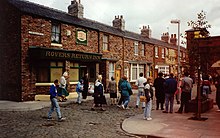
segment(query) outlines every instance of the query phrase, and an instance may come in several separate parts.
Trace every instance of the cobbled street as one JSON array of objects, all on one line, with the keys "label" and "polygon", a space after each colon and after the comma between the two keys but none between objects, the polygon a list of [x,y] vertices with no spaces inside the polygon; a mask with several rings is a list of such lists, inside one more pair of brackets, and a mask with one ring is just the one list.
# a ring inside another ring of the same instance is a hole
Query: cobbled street
[{"label": "cobbled street", "polygon": [[[51,121],[47,121],[47,115],[49,108],[49,106],[39,110],[29,111],[0,111],[0,126],[1,138],[53,138],[100,138],[117,138],[138,137],[125,132],[121,129],[121,125],[124,119],[144,112],[141,108],[135,108],[135,103],[136,95],[132,95],[130,103],[129,102],[130,109],[126,110],[121,109],[115,106],[112,106],[109,104],[105,107],[107,111],[101,111],[97,109],[96,111],[91,111],[91,106],[93,101],[89,100],[84,102],[80,105],[74,103],[63,105],[61,107],[62,116],[67,118],[64,122],[59,122],[56,120]],[[52,117],[56,118],[56,112],[54,112]],[[108,103],[110,103],[110,99],[107,98]]]}]

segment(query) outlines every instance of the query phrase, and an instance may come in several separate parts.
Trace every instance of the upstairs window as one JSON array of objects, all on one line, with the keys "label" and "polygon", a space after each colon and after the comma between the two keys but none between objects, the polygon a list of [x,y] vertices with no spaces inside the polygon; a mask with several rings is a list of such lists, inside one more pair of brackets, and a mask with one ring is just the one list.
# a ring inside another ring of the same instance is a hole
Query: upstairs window
[{"label": "upstairs window", "polygon": [[162,48],[162,56],[161,54],[162,58],[165,58],[165,48]]},{"label": "upstairs window", "polygon": [[107,35],[103,35],[103,51],[109,51],[109,36]]},{"label": "upstairs window", "polygon": [[134,54],[137,55],[138,55],[138,42],[136,40],[134,43]]},{"label": "upstairs window", "polygon": [[155,47],[155,57],[158,58],[159,57],[158,54],[158,47]]},{"label": "upstairs window", "polygon": [[52,28],[51,33],[52,31],[51,36],[51,41],[52,43],[56,43],[60,44],[61,42],[61,29],[60,24],[56,23],[52,23]]},{"label": "upstairs window", "polygon": [[141,55],[144,56],[145,56],[145,48],[143,43],[141,46]]}]

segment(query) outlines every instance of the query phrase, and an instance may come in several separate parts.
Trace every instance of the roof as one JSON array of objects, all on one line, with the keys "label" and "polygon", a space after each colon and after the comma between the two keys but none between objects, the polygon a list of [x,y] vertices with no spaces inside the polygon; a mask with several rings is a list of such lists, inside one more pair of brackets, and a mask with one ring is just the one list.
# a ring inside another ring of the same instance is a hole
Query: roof
[{"label": "roof", "polygon": [[169,44],[163,41],[156,39],[152,38],[148,38],[144,37],[139,34],[132,32],[127,31],[123,31],[119,29],[112,26],[107,25],[96,21],[84,18],[78,18],[60,10],[55,9],[38,4],[30,2],[23,0],[7,0],[8,2],[14,6],[20,11],[27,14],[31,14],[54,20],[55,20],[66,23],[75,25],[80,27],[84,27],[112,34],[117,35],[123,37],[134,39],[148,43],[157,45],[162,46],[170,47],[175,48]]}]

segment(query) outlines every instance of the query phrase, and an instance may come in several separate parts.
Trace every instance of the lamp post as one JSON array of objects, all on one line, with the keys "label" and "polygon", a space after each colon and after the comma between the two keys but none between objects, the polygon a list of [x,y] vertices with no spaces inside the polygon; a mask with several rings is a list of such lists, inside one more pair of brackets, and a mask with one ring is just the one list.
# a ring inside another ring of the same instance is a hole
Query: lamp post
[{"label": "lamp post", "polygon": [[177,57],[178,61],[178,68],[177,72],[178,82],[179,84],[180,76],[180,20],[176,20],[178,19],[174,20],[171,20],[171,23],[174,24],[178,24],[178,59]]}]

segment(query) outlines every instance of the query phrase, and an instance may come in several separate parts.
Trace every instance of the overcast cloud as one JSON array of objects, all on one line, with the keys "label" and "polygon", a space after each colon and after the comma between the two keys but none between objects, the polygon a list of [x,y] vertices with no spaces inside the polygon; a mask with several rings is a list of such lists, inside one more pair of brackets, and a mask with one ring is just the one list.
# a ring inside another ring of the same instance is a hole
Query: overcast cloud
[{"label": "overcast cloud", "polygon": [[[140,29],[144,25],[149,25],[152,30],[152,38],[160,39],[162,33],[169,32],[170,34],[177,33],[177,24],[172,24],[169,22],[173,19],[177,19],[181,20],[181,33],[183,33],[191,28],[187,26],[187,21],[193,20],[193,21],[197,20],[197,13],[200,13],[202,9],[205,11],[208,22],[212,26],[209,30],[211,36],[220,36],[220,0],[80,0],[84,7],[84,18],[94,20],[108,25],[112,25],[112,22],[117,15],[122,15],[125,20],[125,29],[132,32],[140,33]],[[30,1],[47,6],[53,8],[67,12],[67,8],[70,4],[72,0],[28,0]]]}]

